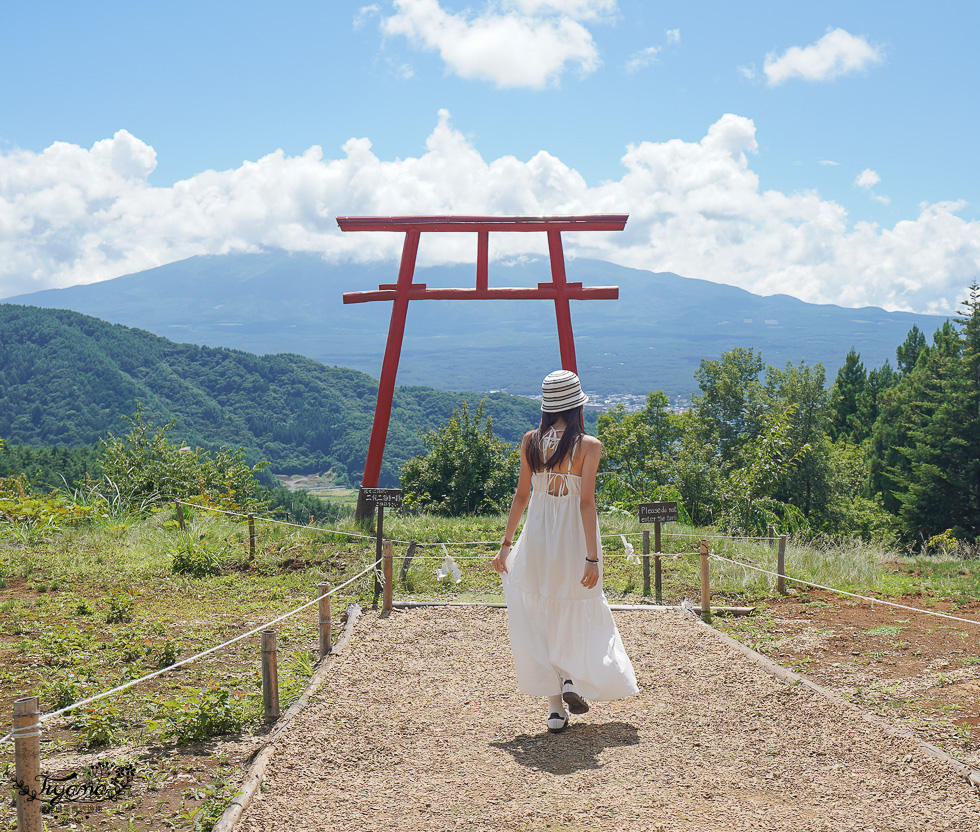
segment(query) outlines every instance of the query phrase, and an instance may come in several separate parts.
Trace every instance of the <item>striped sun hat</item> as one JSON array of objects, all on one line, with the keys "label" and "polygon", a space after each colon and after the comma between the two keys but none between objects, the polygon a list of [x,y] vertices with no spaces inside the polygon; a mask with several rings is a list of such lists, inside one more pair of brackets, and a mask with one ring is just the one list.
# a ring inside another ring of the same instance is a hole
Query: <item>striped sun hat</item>
[{"label": "striped sun hat", "polygon": [[567,370],[561,370],[550,373],[542,382],[542,412],[561,412],[584,405],[588,401],[588,397],[582,392],[580,381],[576,374]]}]

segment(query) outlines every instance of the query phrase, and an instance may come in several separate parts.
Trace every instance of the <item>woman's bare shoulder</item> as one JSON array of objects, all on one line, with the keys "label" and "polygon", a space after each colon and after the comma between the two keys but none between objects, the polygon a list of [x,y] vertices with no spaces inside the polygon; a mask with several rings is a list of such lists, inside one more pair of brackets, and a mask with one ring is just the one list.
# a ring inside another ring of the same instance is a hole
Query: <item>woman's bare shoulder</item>
[{"label": "woman's bare shoulder", "polygon": [[583,434],[581,440],[581,447],[584,453],[601,455],[603,448],[601,442],[597,438],[587,434]]}]

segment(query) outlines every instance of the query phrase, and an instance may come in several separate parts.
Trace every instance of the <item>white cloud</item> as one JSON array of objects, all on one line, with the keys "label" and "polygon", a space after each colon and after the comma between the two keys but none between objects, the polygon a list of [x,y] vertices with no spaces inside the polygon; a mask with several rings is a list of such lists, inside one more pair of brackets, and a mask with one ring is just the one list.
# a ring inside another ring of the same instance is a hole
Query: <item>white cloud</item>
[{"label": "white cloud", "polygon": [[839,162],[831,160],[825,160],[821,159],[818,163],[824,166],[839,166],[840,164]]},{"label": "white cloud", "polygon": [[597,21],[616,10],[615,0],[509,0],[501,4],[489,4],[481,14],[455,13],[445,10],[438,0],[394,0],[395,13],[382,19],[381,27],[386,36],[402,36],[421,48],[439,53],[448,71],[466,79],[489,81],[502,88],[527,88],[538,89],[557,84],[562,74],[575,66],[583,75],[595,71],[600,64],[598,50],[590,32],[580,21]]},{"label": "white cloud", "polygon": [[750,65],[741,65],[737,67],[738,73],[744,78],[748,80],[755,80],[757,73],[754,64]]},{"label": "white cloud", "polygon": [[381,16],[381,9],[379,5],[375,4],[371,4],[360,8],[354,18],[353,23],[355,30],[361,29],[373,19]]},{"label": "white cloud", "polygon": [[886,196],[877,194],[872,190],[874,186],[880,183],[880,177],[877,172],[871,169],[864,169],[856,178],[854,184],[858,187],[868,190],[871,198],[885,205],[890,204],[890,198]]},{"label": "white cloud", "polygon": [[634,53],[628,60],[625,67],[627,72],[631,73],[655,63],[661,50],[660,46],[651,46]]},{"label": "white cloud", "polygon": [[825,81],[864,70],[871,65],[880,63],[885,59],[882,47],[871,45],[865,38],[853,35],[842,29],[838,28],[829,31],[816,42],[805,47],[793,46],[780,56],[770,52],[766,57],[763,70],[771,87],[793,78],[799,78],[810,81]]},{"label": "white cloud", "polygon": [[[402,242],[397,234],[343,234],[336,228],[336,215],[461,214],[542,215],[628,212],[630,216],[625,232],[565,234],[568,256],[596,257],[631,266],[730,283],[763,294],[784,292],[810,301],[944,312],[955,309],[980,260],[980,222],[960,218],[963,202],[929,204],[890,228],[867,222],[849,223],[845,208],[813,191],[789,193],[762,189],[750,162],[757,149],[755,123],[730,113],[712,124],[701,141],[642,142],[625,150],[622,177],[592,185],[558,158],[543,150],[525,161],[509,155],[487,161],[442,112],[419,157],[379,159],[367,138],[350,139],[336,158],[326,158],[318,146],[297,157],[277,152],[229,171],[205,171],[168,187],[153,187],[146,181],[156,162],[155,150],[123,130],[87,149],[59,142],[41,152],[0,152],[0,297],[119,276],[198,254],[278,248],[318,252],[332,260],[396,259]],[[473,235],[427,235],[420,250],[420,262],[474,261]],[[503,260],[547,254],[542,234],[491,235],[493,257]]]},{"label": "white cloud", "polygon": [[[663,50],[665,46],[657,45],[652,45],[632,53],[626,64],[625,68],[628,73],[632,73],[651,65],[657,62],[660,54]],[[680,40],[680,33],[679,29],[671,29],[665,31],[665,39],[666,45],[676,45]]]},{"label": "white cloud", "polygon": [[866,169],[861,172],[855,180],[855,185],[862,188],[869,189],[880,182],[880,176],[873,169]]}]

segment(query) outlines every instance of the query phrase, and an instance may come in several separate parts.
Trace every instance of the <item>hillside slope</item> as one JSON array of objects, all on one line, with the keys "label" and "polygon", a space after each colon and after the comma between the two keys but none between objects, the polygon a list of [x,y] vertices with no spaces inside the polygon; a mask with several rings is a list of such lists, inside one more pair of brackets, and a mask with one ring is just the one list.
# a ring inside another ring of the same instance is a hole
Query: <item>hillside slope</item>
[{"label": "hillside slope", "polygon": [[[852,346],[860,352],[866,367],[879,366],[904,340],[914,323],[929,336],[942,324],[942,317],[809,304],[784,294],[764,298],[734,287],[590,260],[568,260],[568,279],[590,285],[619,285],[619,301],[578,301],[571,303],[579,367],[586,390],[600,394],[625,393],[640,395],[655,389],[687,397],[695,388],[692,376],[702,358],[716,359],[735,346],[759,348],[770,365],[782,366],[789,361],[823,362],[831,379]],[[289,352],[379,375],[391,303],[342,304],[343,292],[372,289],[395,280],[398,264],[328,264],[316,255],[271,252],[198,257],[101,283],[24,295],[9,301],[51,308],[66,308],[185,341],[265,353]],[[398,382],[450,390],[502,390],[527,396],[539,391],[540,378],[560,364],[553,304],[546,301],[425,301],[410,304]],[[490,264],[491,286],[532,286],[551,279],[546,257],[512,265]],[[476,269],[471,265],[418,267],[414,281],[432,286],[474,286]]]},{"label": "hillside slope", "polygon": [[[0,304],[0,438],[13,443],[81,445],[92,444],[108,432],[123,433],[128,428],[123,417],[134,412],[138,400],[155,423],[177,418],[177,436],[191,444],[212,448],[223,445],[245,448],[251,460],[267,459],[276,474],[333,470],[354,484],[360,479],[376,398],[378,382],[361,372],[326,366],[303,356],[284,354],[259,356],[232,349],[179,344],[147,332],[112,324],[74,312]],[[396,484],[401,463],[422,449],[418,431],[442,425],[465,397],[460,394],[405,387],[397,388],[382,479],[388,485]],[[539,407],[532,401],[496,393],[486,398],[496,433],[513,442],[538,418]],[[474,407],[481,397],[468,394],[467,398]]]}]

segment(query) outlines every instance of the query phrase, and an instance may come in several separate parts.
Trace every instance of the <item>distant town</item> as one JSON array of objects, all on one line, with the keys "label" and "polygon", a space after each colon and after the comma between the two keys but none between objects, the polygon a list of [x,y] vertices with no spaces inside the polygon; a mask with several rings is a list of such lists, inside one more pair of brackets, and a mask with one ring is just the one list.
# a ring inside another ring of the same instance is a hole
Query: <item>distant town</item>
[{"label": "distant town", "polygon": [[[646,402],[646,394],[604,394],[586,390],[589,400],[586,409],[604,412],[611,410],[621,404],[626,412],[635,412],[643,409]],[[691,396],[676,395],[670,398],[670,403],[668,410],[675,413],[682,413],[691,408]],[[507,389],[495,389],[487,392],[494,393],[499,392],[507,393]],[[540,395],[526,397],[531,399],[540,400]]]}]

